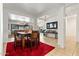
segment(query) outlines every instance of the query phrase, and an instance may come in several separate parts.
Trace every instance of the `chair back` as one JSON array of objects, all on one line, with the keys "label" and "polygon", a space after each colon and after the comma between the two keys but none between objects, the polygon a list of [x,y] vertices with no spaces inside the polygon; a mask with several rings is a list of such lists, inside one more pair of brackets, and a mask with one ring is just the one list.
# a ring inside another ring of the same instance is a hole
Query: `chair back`
[{"label": "chair back", "polygon": [[19,31],[15,31],[14,34],[15,41],[20,41],[21,39],[21,35],[17,33]]},{"label": "chair back", "polygon": [[31,38],[32,39],[30,40],[39,39],[39,32],[37,31],[32,31]]}]

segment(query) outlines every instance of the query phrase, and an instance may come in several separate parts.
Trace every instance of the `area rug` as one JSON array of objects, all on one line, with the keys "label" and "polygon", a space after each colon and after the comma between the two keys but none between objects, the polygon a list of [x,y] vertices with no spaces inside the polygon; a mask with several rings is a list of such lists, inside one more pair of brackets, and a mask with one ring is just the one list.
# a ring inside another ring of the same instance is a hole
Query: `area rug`
[{"label": "area rug", "polygon": [[32,48],[32,50],[31,50],[28,48],[22,49],[18,47],[15,51],[14,46],[14,42],[9,42],[7,43],[6,52],[5,56],[43,56],[47,54],[49,52],[55,48],[54,46],[51,46],[47,44],[40,42],[40,44],[38,48]]}]

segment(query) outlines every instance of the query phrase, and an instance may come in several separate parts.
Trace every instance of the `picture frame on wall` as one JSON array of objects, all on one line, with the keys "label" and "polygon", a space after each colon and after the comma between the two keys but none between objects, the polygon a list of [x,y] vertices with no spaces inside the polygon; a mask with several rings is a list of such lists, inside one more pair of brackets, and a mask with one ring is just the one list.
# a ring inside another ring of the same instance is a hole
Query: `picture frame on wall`
[{"label": "picture frame on wall", "polygon": [[58,22],[56,21],[52,22],[50,22],[46,24],[47,29],[57,29],[58,27]]}]

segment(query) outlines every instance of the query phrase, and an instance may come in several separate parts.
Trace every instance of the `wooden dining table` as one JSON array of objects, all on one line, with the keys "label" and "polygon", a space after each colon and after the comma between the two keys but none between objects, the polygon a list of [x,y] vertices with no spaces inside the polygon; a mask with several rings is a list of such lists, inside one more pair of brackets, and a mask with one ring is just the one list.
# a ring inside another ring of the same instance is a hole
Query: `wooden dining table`
[{"label": "wooden dining table", "polygon": [[[18,45],[18,44],[22,47],[23,50],[25,47],[32,49],[33,47],[37,48],[39,44],[40,40],[39,35],[40,35],[38,31],[26,30],[28,31],[24,30],[16,30],[14,34],[15,40],[15,47],[19,46]],[[19,44],[18,41],[20,41],[17,39],[21,39]]]},{"label": "wooden dining table", "polygon": [[27,39],[25,40],[29,40],[28,39],[29,34],[30,36],[32,32],[17,32],[17,34],[21,35],[22,47],[23,49],[25,46],[25,41],[24,37],[26,37]]}]

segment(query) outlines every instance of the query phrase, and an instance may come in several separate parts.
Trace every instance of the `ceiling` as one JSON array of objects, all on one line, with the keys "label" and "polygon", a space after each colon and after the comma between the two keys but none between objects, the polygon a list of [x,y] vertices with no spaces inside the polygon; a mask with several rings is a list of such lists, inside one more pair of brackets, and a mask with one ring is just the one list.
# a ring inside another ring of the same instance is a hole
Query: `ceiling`
[{"label": "ceiling", "polygon": [[43,15],[47,12],[52,10],[52,11],[57,9],[65,5],[64,3],[4,3],[3,6],[5,8],[18,11],[18,12],[22,12],[32,16],[38,16],[36,17]]},{"label": "ceiling", "polygon": [[69,5],[71,6],[67,7],[65,12],[67,16],[72,15],[74,15],[78,13],[79,11],[79,4],[72,4],[74,5]]}]

